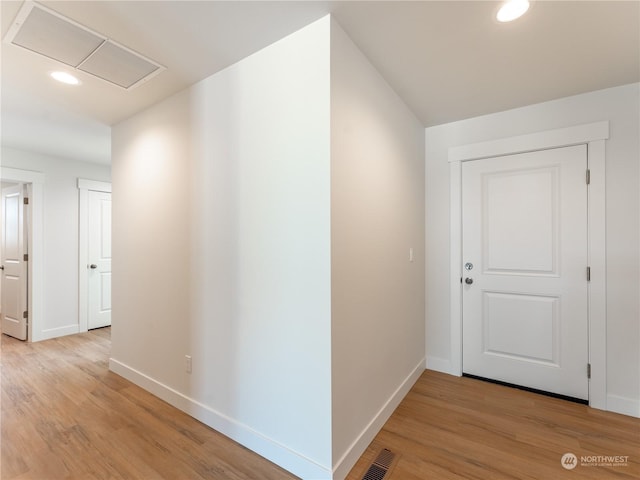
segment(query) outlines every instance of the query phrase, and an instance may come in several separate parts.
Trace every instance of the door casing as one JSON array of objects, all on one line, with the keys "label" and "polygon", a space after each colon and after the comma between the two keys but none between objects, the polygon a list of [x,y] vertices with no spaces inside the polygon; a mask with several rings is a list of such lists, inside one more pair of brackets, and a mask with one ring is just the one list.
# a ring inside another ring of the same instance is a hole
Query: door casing
[{"label": "door casing", "polygon": [[462,372],[462,288],[460,281],[462,274],[462,195],[461,184],[462,162],[487,158],[582,144],[587,144],[588,166],[591,174],[588,192],[588,259],[591,270],[591,280],[588,287],[589,331],[589,362],[591,366],[591,378],[589,384],[589,405],[595,408],[606,410],[606,301],[605,186],[605,142],[609,137],[609,121],[593,123],[490,141],[453,147],[447,152],[450,168],[450,358],[449,373],[460,376]]},{"label": "door casing", "polygon": [[44,185],[45,177],[43,173],[6,167],[0,167],[0,179],[10,182],[23,183],[27,185],[27,193],[29,201],[28,229],[30,233],[27,240],[28,250],[30,254],[27,266],[28,276],[28,310],[29,314],[27,332],[29,342],[34,342],[50,338],[44,330],[43,309],[43,292],[44,284],[43,255],[44,249],[43,216]]},{"label": "door casing", "polygon": [[[26,191],[26,184],[16,183],[2,188],[2,213],[0,217],[2,221],[2,226],[1,230],[2,238],[0,242],[3,246],[0,250],[3,268],[0,281],[2,284],[4,296],[0,299],[1,307],[2,333],[6,334],[20,340],[27,340],[28,317],[22,315],[28,311],[28,289],[27,260],[22,258],[28,251],[28,205],[24,203],[28,198]],[[17,234],[15,240],[14,247],[18,247],[12,259],[8,259],[7,234],[7,216],[9,198],[17,199]],[[7,295],[8,277],[17,277],[18,281],[11,282],[17,286],[12,295]],[[13,304],[14,308],[9,308],[8,304]],[[14,316],[9,315],[13,310]]]}]

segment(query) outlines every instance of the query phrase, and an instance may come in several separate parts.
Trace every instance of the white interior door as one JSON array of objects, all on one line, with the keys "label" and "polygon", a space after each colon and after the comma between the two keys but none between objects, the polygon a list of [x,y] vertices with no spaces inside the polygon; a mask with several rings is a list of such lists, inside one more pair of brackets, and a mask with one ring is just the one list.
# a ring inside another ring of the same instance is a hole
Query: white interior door
[{"label": "white interior door", "polygon": [[587,192],[586,176],[587,162],[586,144],[569,147],[465,162],[462,167],[463,243],[463,372],[469,374],[581,399],[588,399],[588,387]]},{"label": "white interior door", "polygon": [[25,250],[24,198],[22,184],[2,188],[2,271],[2,309],[2,332],[13,337],[23,340],[27,340],[27,270],[24,258]]},{"label": "white interior door", "polygon": [[88,257],[90,262],[87,266],[88,270],[88,328],[92,329],[111,325],[111,193],[94,191],[88,191],[88,209],[89,213],[88,230]]}]

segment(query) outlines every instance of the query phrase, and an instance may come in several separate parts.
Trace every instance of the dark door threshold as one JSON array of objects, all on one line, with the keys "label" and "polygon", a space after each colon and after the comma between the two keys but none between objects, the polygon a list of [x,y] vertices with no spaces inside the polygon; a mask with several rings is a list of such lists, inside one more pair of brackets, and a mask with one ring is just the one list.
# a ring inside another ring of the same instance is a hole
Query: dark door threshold
[{"label": "dark door threshold", "polygon": [[518,389],[533,393],[539,394],[572,402],[587,405],[589,404],[588,400],[578,398],[532,388],[510,383],[465,373],[461,376],[473,379],[487,382],[509,387]]}]

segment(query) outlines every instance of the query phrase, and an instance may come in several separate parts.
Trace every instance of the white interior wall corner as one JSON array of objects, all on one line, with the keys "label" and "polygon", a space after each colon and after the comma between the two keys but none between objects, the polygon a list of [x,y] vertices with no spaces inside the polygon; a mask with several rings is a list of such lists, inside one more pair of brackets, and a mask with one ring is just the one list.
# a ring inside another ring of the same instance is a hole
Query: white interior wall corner
[{"label": "white interior wall corner", "polygon": [[[343,478],[360,456],[424,369],[424,127],[334,19],[331,28],[331,176],[332,298],[332,431],[334,478]],[[414,262],[409,261],[409,249],[414,253]]]},{"label": "white interior wall corner", "polygon": [[[114,225],[113,336],[111,368],[275,463],[303,478],[331,478],[330,204],[329,147],[329,18],[320,20],[113,128]],[[187,375],[183,368],[185,355],[192,356],[193,372]]]}]

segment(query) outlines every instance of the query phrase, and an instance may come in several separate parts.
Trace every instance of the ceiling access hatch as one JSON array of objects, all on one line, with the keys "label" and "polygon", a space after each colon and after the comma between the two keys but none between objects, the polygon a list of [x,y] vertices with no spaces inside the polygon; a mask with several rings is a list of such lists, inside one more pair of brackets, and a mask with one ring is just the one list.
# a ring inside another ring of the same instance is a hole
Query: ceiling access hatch
[{"label": "ceiling access hatch", "polygon": [[128,90],[135,88],[166,69],[163,66],[68,18],[35,2],[26,1],[22,7],[7,34],[4,41],[47,57]]}]

